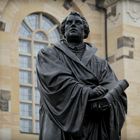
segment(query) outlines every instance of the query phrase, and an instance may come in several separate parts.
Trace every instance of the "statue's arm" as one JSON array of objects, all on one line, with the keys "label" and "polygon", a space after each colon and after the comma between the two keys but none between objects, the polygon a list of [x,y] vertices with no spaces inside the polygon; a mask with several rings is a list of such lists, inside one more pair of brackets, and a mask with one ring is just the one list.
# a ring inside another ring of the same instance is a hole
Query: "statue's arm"
[{"label": "statue's arm", "polygon": [[108,92],[100,99],[96,101],[88,103],[91,104],[87,107],[89,107],[91,111],[105,111],[109,109],[110,109],[111,104],[113,104],[116,99],[117,101],[117,99],[121,101],[122,95],[125,96],[124,90],[129,86],[128,82],[125,80],[118,81],[118,80],[115,74],[109,65],[105,60],[101,66],[101,69],[100,80],[99,84],[108,89]]}]

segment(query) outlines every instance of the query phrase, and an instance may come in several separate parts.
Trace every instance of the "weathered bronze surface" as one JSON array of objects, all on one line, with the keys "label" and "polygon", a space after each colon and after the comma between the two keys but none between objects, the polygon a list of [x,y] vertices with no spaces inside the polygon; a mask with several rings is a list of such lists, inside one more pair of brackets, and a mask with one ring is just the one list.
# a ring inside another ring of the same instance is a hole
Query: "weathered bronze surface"
[{"label": "weathered bronze surface", "polygon": [[89,27],[86,19],[76,12],[71,12],[62,23],[60,28],[63,36],[63,39],[59,42],[55,44],[50,48],[46,48],[41,50],[38,54],[37,61],[37,77],[38,87],[41,95],[40,108],[40,140],[121,140],[121,129],[125,120],[125,116],[127,111],[127,100],[126,95],[123,91],[129,86],[126,80],[120,81],[118,80],[113,71],[106,60],[100,58],[95,55],[97,49],[89,43],[84,42],[84,39],[88,37],[89,31]]}]

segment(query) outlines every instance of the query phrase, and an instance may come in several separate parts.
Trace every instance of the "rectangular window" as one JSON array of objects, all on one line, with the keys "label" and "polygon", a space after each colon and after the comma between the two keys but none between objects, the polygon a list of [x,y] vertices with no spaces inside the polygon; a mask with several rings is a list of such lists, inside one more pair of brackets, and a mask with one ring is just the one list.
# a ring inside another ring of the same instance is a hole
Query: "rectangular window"
[{"label": "rectangular window", "polygon": [[39,126],[39,121],[36,121],[35,124],[35,133],[39,133],[39,129],[40,131]]},{"label": "rectangular window", "polygon": [[26,117],[31,117],[32,115],[32,104],[26,103],[21,103],[20,106],[20,116],[23,117],[21,116]]},{"label": "rectangular window", "polygon": [[20,55],[19,57],[20,63],[19,61],[20,67],[21,68],[31,68],[31,57],[29,56],[24,56]]},{"label": "rectangular window", "polygon": [[36,120],[39,120],[39,110],[40,106],[39,105],[35,105],[35,116]]},{"label": "rectangular window", "polygon": [[36,57],[34,57],[34,67],[36,67]]},{"label": "rectangular window", "polygon": [[34,73],[35,79],[35,85],[37,88],[37,73],[36,72]]},{"label": "rectangular window", "polygon": [[30,100],[31,102],[32,98],[32,88],[30,87],[25,87],[21,86],[20,89],[20,100],[22,101],[26,100]]},{"label": "rectangular window", "polygon": [[37,88],[35,90],[35,103],[38,104],[40,103],[40,94]]},{"label": "rectangular window", "polygon": [[31,84],[32,83],[32,79],[31,72],[27,71],[20,70],[20,76],[19,74],[20,79],[20,83],[23,84]]},{"label": "rectangular window", "polygon": [[22,53],[26,53],[30,54],[31,52],[31,42],[30,41],[20,40],[19,44],[20,42],[19,46],[20,44],[19,51]]},{"label": "rectangular window", "polygon": [[32,130],[32,121],[30,120],[25,119],[21,119],[20,122],[20,128],[22,132],[30,132],[31,134]]}]

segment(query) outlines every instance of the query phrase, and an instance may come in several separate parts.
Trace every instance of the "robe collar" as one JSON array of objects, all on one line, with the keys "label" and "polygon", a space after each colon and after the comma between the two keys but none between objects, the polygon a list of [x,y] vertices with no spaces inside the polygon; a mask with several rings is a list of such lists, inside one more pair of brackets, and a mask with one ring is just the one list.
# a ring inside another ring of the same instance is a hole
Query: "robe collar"
[{"label": "robe collar", "polygon": [[86,47],[85,50],[84,54],[83,55],[81,60],[75,55],[76,54],[72,52],[65,43],[61,41],[59,44],[59,42],[55,44],[55,47],[61,50],[62,51],[73,60],[81,64],[82,65],[86,66],[89,61],[94,54],[95,56],[95,54],[97,50],[97,48],[91,46],[91,44],[85,42]]},{"label": "robe collar", "polygon": [[93,75],[96,80],[98,81],[98,78],[97,78],[95,73],[89,69],[88,68],[86,65],[87,65],[89,61],[95,54],[97,50],[97,49],[93,47],[88,43],[84,43],[86,44],[86,48],[81,60],[68,48],[69,47],[65,45],[67,44],[60,42],[59,42],[56,44],[53,45],[58,49],[62,51],[70,58],[74,61],[78,63],[86,70]]},{"label": "robe collar", "polygon": [[88,65],[87,64],[92,57],[94,54],[95,56],[95,54],[97,50],[97,48],[91,46],[91,44],[87,43],[85,43],[86,47],[86,48],[81,60],[84,65]]}]

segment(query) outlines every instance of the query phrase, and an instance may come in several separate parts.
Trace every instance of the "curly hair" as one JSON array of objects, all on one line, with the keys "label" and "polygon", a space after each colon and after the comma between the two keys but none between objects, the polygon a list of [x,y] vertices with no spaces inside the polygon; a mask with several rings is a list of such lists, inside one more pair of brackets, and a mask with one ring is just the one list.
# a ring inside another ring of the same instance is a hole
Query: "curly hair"
[{"label": "curly hair", "polygon": [[65,32],[65,26],[68,16],[72,15],[77,16],[78,16],[82,19],[84,27],[84,38],[85,40],[88,36],[89,32],[90,32],[88,23],[87,23],[86,19],[77,12],[76,11],[72,11],[62,22],[60,26],[60,30],[62,35],[64,36]]}]

